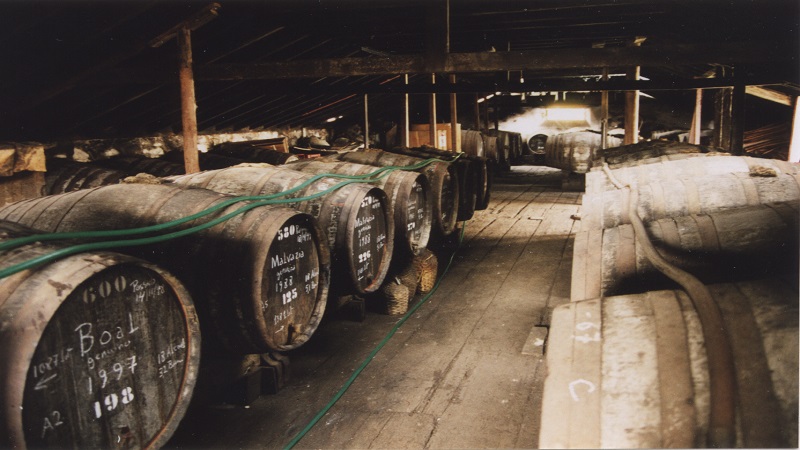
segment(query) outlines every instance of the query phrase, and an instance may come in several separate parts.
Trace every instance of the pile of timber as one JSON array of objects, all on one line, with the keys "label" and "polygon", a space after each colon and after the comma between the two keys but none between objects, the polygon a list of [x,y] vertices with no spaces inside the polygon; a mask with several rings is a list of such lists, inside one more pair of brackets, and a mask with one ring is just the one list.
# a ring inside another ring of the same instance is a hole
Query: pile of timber
[{"label": "pile of timber", "polygon": [[744,133],[743,146],[745,154],[757,157],[770,158],[784,160],[788,160],[789,148],[791,143],[792,131],[790,124],[786,123],[780,123],[766,126],[752,130],[746,130]]},{"label": "pile of timber", "polygon": [[793,447],[797,446],[798,374],[798,211],[800,207],[800,165],[782,161],[708,153],[696,148],[645,144],[646,151],[626,159],[621,147],[604,155],[605,168],[595,167],[587,174],[580,229],[575,240],[570,304],[555,308],[549,338],[540,446],[547,447]]}]

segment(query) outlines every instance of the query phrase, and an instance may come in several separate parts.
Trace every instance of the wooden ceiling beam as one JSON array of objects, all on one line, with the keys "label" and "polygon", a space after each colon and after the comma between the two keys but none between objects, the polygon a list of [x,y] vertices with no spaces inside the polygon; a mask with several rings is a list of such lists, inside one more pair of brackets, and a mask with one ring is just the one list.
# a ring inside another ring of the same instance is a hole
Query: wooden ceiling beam
[{"label": "wooden ceiling beam", "polygon": [[789,106],[794,106],[794,96],[761,86],[747,86],[746,91],[747,94],[784,105]]},{"label": "wooden ceiling beam", "polygon": [[207,80],[227,80],[338,77],[349,76],[444,72],[452,73],[499,72],[511,70],[533,70],[641,66],[655,66],[667,64],[693,64],[712,63],[721,64],[754,63],[777,61],[792,61],[798,53],[797,44],[793,42],[759,41],[733,42],[659,46],[565,49],[547,49],[527,51],[461,53],[450,53],[446,55],[444,67],[430,67],[425,55],[399,55],[388,57],[365,57],[287,61],[252,64],[209,65],[198,71],[197,78]]}]

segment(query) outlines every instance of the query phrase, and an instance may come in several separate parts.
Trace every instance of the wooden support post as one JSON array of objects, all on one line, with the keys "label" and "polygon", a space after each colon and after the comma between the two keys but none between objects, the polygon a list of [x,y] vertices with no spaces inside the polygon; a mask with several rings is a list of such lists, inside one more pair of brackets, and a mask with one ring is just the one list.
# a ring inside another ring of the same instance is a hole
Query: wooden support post
[{"label": "wooden support post", "polygon": [[[608,122],[609,118],[609,94],[607,90],[601,91],[601,149],[605,149],[608,148],[608,136],[609,126]],[[603,68],[602,79],[606,82],[609,78],[609,72],[608,68]]]},{"label": "wooden support post", "polygon": [[734,87],[733,90],[731,105],[731,112],[732,113],[730,143],[731,153],[735,155],[744,155],[744,149],[743,145],[744,137],[745,108],[746,98],[746,86],[739,84]]},{"label": "wooden support post", "polygon": [[733,89],[729,88],[718,89],[715,95],[715,127],[713,137],[713,146],[717,147],[724,150],[729,151],[730,147],[732,112],[731,108],[732,102]]},{"label": "wooden support post", "polygon": [[[633,91],[626,91],[626,100],[624,117],[625,127],[624,144],[634,144],[638,142],[639,132],[638,121],[639,123],[639,101],[640,97],[638,89]],[[626,78],[630,80],[638,80],[640,75],[640,66],[634,66],[628,70]],[[645,38],[641,37],[637,37],[630,46],[635,47],[640,47]]]},{"label": "wooden support post", "polygon": [[[410,147],[410,114],[409,93],[404,94],[403,110],[401,136],[401,145],[404,147]],[[404,82],[407,86],[409,81],[408,74],[404,74]]]},{"label": "wooden support post", "polygon": [[[430,94],[429,110],[429,114],[430,136],[431,146],[438,149],[437,140],[437,131],[436,126],[437,122],[436,109],[437,109],[436,102],[436,93]],[[431,79],[433,85],[436,82],[435,75],[436,74],[432,74]]]},{"label": "wooden support post", "polygon": [[477,93],[475,93],[474,102],[474,119],[475,125],[474,125],[476,130],[480,130],[482,128],[481,125],[480,102],[479,103],[480,95]]},{"label": "wooden support post", "polygon": [[369,148],[369,129],[368,106],[368,94],[364,94],[364,148],[367,149]]},{"label": "wooden support post", "polygon": [[[457,110],[457,93],[450,93],[450,106],[451,138],[451,146],[448,150],[455,152],[461,152],[460,143],[460,134],[458,129]],[[449,74],[449,81],[452,85],[456,83],[456,74]]]},{"label": "wooden support post", "polygon": [[494,128],[495,130],[499,130],[499,95],[496,94],[493,98],[494,121]]},{"label": "wooden support post", "polygon": [[798,97],[794,97],[794,105],[793,126],[788,157],[788,161],[793,162],[800,162],[800,101],[798,101]]},{"label": "wooden support post", "polygon": [[696,95],[695,104],[692,122],[689,135],[689,143],[696,145],[700,145],[702,129],[702,89],[696,89]]},{"label": "wooden support post", "polygon": [[200,172],[197,142],[197,129],[196,104],[192,63],[191,32],[188,27],[184,27],[179,30],[177,37],[179,56],[179,76],[180,80],[183,140],[183,147],[185,170],[187,174]]},{"label": "wooden support post", "polygon": [[483,102],[484,106],[484,118],[485,128],[480,129],[482,130],[488,130],[489,128],[490,121],[489,110],[489,100],[488,98]]}]

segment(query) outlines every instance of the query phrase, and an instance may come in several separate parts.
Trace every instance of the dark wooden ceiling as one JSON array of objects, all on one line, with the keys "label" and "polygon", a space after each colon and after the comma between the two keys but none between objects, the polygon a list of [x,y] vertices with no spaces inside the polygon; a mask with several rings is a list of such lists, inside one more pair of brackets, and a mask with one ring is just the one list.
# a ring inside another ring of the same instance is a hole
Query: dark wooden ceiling
[{"label": "dark wooden ceiling", "polygon": [[[575,87],[578,75],[599,74],[601,66],[640,62],[652,88],[692,86],[714,73],[749,84],[781,83],[791,89],[800,84],[798,70],[800,3],[796,0],[502,0],[449,0],[449,14],[444,13],[445,0],[390,0],[336,1],[332,0],[220,1],[215,17],[192,32],[199,126],[201,132],[299,126],[317,126],[327,117],[356,113],[363,108],[361,93],[370,92],[370,110],[378,113],[398,107],[397,91],[431,91],[429,72],[438,72],[438,91],[481,92]],[[209,8],[210,1],[67,1],[5,0],[0,5],[0,140],[144,136],[181,129],[176,46],[174,39],[154,47],[153,40],[171,28]],[[457,71],[459,84],[451,87],[445,83],[445,72]],[[629,47],[636,37],[647,37],[640,49]],[[411,73],[409,89],[403,83],[402,72]],[[449,56],[444,54],[441,45],[449,45]]]}]

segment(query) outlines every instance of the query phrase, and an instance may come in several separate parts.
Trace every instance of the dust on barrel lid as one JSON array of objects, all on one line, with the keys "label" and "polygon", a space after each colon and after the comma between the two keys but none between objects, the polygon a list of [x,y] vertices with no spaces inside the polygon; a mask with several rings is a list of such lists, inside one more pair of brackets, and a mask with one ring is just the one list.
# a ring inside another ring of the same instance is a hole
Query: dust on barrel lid
[{"label": "dust on barrel lid", "polygon": [[159,447],[167,441],[186,411],[196,380],[200,351],[200,334],[197,316],[188,293],[178,280],[160,268],[130,257],[108,253],[85,253],[72,256],[39,268],[27,270],[0,280],[4,292],[0,297],[0,398],[1,403],[0,426],[12,447],[107,448],[122,446],[129,448]]}]

